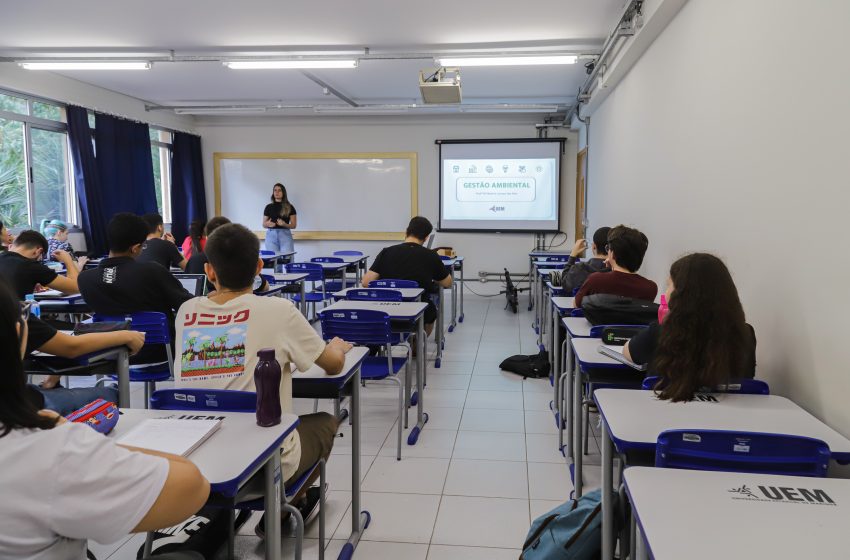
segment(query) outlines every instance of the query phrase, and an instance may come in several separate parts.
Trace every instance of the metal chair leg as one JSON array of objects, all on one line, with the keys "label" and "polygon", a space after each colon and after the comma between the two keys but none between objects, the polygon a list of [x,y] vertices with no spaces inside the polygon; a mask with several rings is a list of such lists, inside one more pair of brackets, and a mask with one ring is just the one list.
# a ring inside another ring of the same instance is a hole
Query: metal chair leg
[{"label": "metal chair leg", "polygon": [[320,459],[320,488],[319,521],[319,560],[324,560],[325,538],[325,526],[326,520],[325,516],[326,498],[325,494],[326,478],[326,463],[324,459]]},{"label": "metal chair leg", "polygon": [[304,527],[304,521],[298,509],[288,502],[284,502],[281,506],[281,511],[288,511],[293,519],[295,519],[296,524],[295,533],[295,547],[294,556],[295,560],[301,560],[303,549]]}]

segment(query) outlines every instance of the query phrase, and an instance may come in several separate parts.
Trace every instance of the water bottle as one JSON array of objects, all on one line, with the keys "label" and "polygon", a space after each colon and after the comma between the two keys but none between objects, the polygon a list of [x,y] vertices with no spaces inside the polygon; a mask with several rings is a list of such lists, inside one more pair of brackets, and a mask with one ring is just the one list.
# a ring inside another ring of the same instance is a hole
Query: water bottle
[{"label": "water bottle", "polygon": [[262,427],[269,427],[281,423],[280,383],[281,379],[281,368],[275,357],[274,349],[267,348],[259,350],[257,354],[259,359],[254,371],[254,380],[256,388],[257,400],[256,412],[257,424]]},{"label": "water bottle", "polygon": [[30,315],[35,317],[40,318],[41,315],[40,310],[40,304],[35,298],[34,294],[27,294],[25,297],[25,301],[30,303]]}]

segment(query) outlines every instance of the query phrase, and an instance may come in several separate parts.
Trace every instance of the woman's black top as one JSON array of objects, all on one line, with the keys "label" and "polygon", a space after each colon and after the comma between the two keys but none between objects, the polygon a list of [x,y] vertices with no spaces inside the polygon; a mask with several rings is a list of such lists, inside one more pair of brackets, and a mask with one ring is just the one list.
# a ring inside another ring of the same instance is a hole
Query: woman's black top
[{"label": "woman's black top", "polygon": [[[295,207],[290,204],[290,213],[285,215],[283,213],[283,203],[279,202],[273,202],[265,206],[264,215],[276,223],[277,218],[283,219],[284,223],[289,224],[290,222],[290,217],[297,214]],[[276,225],[272,229],[286,229],[286,228]]]}]

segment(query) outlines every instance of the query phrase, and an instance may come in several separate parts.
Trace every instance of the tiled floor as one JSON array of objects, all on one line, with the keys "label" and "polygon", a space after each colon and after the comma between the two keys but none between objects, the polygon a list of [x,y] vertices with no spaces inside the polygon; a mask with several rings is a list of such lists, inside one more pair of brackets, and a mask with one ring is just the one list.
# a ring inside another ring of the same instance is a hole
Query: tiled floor
[{"label": "tiled floor", "polygon": [[[497,364],[511,353],[536,353],[536,336],[531,327],[531,315],[522,304],[519,315],[504,310],[504,299],[469,296],[465,299],[465,321],[447,337],[442,367],[436,370],[430,360],[424,406],[431,417],[416,446],[403,445],[403,461],[395,460],[395,387],[371,385],[363,391],[362,506],[373,516],[354,557],[367,559],[474,560],[516,559],[531,520],[568,498],[572,486],[565,462],[558,450],[554,420],[549,410],[551,390],[548,380],[528,380],[500,371]],[[330,485],[326,558],[336,558],[350,530],[350,434],[346,426],[335,447],[328,469]],[[236,548],[238,558],[262,558],[262,542],[252,533],[256,521],[252,519],[241,529]],[[140,542],[138,538],[95,550],[98,560],[134,559]],[[316,558],[318,547],[316,523],[307,533],[304,558]],[[598,469],[586,469],[586,484],[593,487]],[[312,402],[297,401],[298,412],[312,412]],[[286,538],[283,557],[292,557],[292,538]],[[134,389],[134,404],[142,399],[141,389]],[[599,454],[594,437],[590,444],[592,454]],[[598,457],[587,457],[586,464],[598,464]],[[411,410],[411,426],[416,414]]]}]

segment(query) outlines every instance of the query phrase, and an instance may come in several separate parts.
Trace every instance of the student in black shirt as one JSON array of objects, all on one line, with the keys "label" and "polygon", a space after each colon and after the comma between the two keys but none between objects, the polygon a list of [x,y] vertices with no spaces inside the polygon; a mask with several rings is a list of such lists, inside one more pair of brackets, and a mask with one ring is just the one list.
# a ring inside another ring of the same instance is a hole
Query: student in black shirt
[{"label": "student in black shirt", "polygon": [[168,270],[172,267],[186,268],[187,261],[177,248],[174,238],[171,234],[164,231],[163,218],[158,214],[147,214],[141,218],[147,223],[148,234],[138,258],[139,262],[156,262]]},{"label": "student in black shirt", "polygon": [[[368,287],[370,282],[381,278],[392,279],[414,280],[428,293],[436,293],[439,288],[435,284],[443,288],[449,288],[453,282],[449,272],[437,253],[422,246],[433,230],[433,226],[427,218],[418,216],[411,219],[406,231],[406,236],[403,243],[385,248],[378,254],[369,270],[364,276],[362,282],[363,287]],[[430,335],[437,317],[437,309],[429,299],[425,315],[425,323],[426,334]]]},{"label": "student in black shirt", "polygon": [[294,243],[291,231],[297,228],[297,213],[295,207],[289,201],[285,186],[277,182],[273,187],[273,191],[270,204],[265,206],[263,216],[263,226],[266,230],[265,249],[277,253],[285,253],[294,251]]},{"label": "student in black shirt", "polygon": [[659,386],[660,398],[678,402],[690,400],[701,387],[717,387],[732,378],[754,378],[756,363],[755,353],[756,343],[754,330],[745,320],[745,315],[732,277],[724,263],[717,257],[704,253],[694,253],[678,259],[671,267],[667,293],[669,311],[659,318],[662,322],[653,324],[628,341],[623,350],[624,355],[635,363],[648,364],[650,373],[661,377]]},{"label": "student in black shirt", "polygon": [[17,237],[7,251],[0,253],[0,275],[6,279],[19,299],[23,300],[27,294],[34,293],[36,285],[52,288],[67,294],[73,294],[78,292],[77,278],[78,270],[70,254],[59,249],[54,253],[55,259],[65,265],[67,276],[60,276],[53,270],[40,262],[43,255],[48,251],[48,242],[42,234],[33,230],[25,230]]}]

